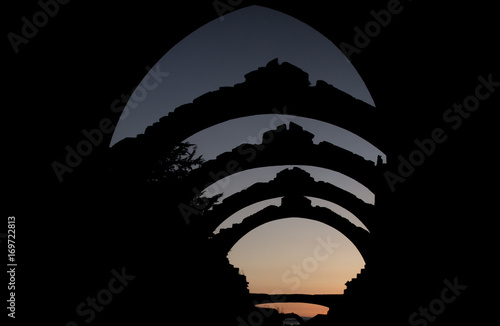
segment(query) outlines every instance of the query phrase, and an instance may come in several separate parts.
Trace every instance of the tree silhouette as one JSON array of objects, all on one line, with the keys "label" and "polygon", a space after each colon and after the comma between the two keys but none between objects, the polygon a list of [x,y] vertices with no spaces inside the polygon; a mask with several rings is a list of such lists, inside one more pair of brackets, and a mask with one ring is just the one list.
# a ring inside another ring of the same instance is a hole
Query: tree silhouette
[{"label": "tree silhouette", "polygon": [[[171,186],[175,187],[194,170],[202,165],[206,161],[201,155],[196,158],[196,152],[197,146],[188,142],[182,142],[177,145],[160,159],[156,161],[152,168],[151,173],[147,181],[149,183]],[[223,193],[210,197],[205,197],[204,192],[196,194],[190,201],[189,204],[192,207],[202,207],[198,213],[201,215],[215,205]]]},{"label": "tree silhouette", "polygon": [[150,175],[147,181],[150,183],[160,184],[174,181],[178,181],[186,177],[190,172],[199,167],[206,161],[200,156],[195,158],[197,146],[188,142],[182,142],[177,145],[169,152],[160,159],[155,162]]}]

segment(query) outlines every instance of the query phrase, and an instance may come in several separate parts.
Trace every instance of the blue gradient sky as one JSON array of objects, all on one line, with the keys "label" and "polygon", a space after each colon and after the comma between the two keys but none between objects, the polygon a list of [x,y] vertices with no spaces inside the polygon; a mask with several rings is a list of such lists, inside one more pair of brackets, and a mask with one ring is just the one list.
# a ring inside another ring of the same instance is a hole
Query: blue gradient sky
[{"label": "blue gradient sky", "polygon": [[356,70],[337,47],[322,35],[307,25],[291,17],[270,9],[252,5],[224,16],[224,22],[217,19],[199,28],[171,49],[158,63],[161,71],[170,73],[157,88],[147,93],[147,97],[134,108],[130,108],[130,114],[118,123],[110,145],[112,145],[121,139],[143,133],[146,127],[157,121],[159,117],[166,115],[180,105],[192,102],[193,99],[209,91],[243,82],[245,74],[265,65],[274,58],[294,64],[309,74],[310,82],[314,85],[317,79],[325,81],[361,100],[373,105],[373,100]]},{"label": "blue gradient sky", "polygon": [[[245,74],[265,65],[274,58],[291,63],[308,73],[312,85],[320,79],[373,106],[373,101],[361,78],[355,69],[336,46],[312,28],[296,19],[273,10],[257,6],[251,6],[226,15],[223,21],[217,19],[201,27],[175,46],[157,63],[163,72],[169,72],[168,76],[134,108],[129,107],[128,115],[119,121],[112,139],[111,145],[126,137],[134,137],[160,118],[180,105],[191,102],[197,97],[209,91],[243,82]],[[278,289],[286,293],[342,293],[345,282],[356,276],[364,264],[360,254],[351,242],[338,231],[318,222],[302,219],[298,216],[264,225],[252,231],[235,245],[228,256],[232,263],[243,270],[248,279],[251,292],[271,292]],[[257,143],[264,132],[270,129],[271,115],[261,115],[231,121],[217,125],[187,139],[198,146],[198,153],[208,160],[245,142]],[[293,121],[315,135],[314,142],[326,140],[374,161],[381,152],[359,137],[338,127],[314,120],[289,116],[280,116],[283,122]],[[290,285],[283,281],[283,274],[295,264],[299,264],[312,254],[319,238],[330,237],[338,246],[334,253],[325,261],[318,264],[318,268],[302,281],[299,288],[291,290]],[[206,191],[212,195],[222,190],[225,197],[249,186],[255,182],[272,180],[280,170],[288,167],[272,167],[243,172],[221,181],[228,186],[216,186]],[[316,179],[329,182],[347,190],[367,202],[374,203],[373,194],[354,180],[335,172],[312,167],[302,167]],[[222,227],[227,227],[234,223],[272,203],[279,204],[279,199],[255,204],[231,217]],[[360,223],[351,214],[335,205],[314,199],[312,204],[326,206],[356,223]]]}]

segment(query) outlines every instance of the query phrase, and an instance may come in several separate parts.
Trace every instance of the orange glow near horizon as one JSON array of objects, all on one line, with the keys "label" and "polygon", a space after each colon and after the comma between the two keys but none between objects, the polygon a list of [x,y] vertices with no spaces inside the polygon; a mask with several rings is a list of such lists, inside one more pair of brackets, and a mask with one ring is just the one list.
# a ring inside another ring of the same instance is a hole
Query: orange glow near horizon
[{"label": "orange glow near horizon", "polygon": [[327,314],[329,308],[324,306],[317,305],[304,303],[272,303],[268,304],[261,304],[255,306],[262,308],[268,308],[277,309],[281,313],[287,314],[288,313],[294,313],[302,317],[313,317],[319,314]]},{"label": "orange glow near horizon", "polygon": [[[317,294],[342,294],[346,287],[345,283],[356,277],[364,267],[365,263],[360,253],[350,240],[336,230],[319,222],[298,218],[292,218],[270,222],[253,230],[241,239],[232,249],[228,255],[228,260],[246,276],[250,293]],[[332,247],[325,246],[328,242]]]},{"label": "orange glow near horizon", "polygon": [[[290,218],[271,222],[254,229],[246,235],[233,247],[228,256],[231,263],[236,267],[240,269],[240,273],[246,276],[250,293],[284,294],[342,294],[346,288],[345,283],[356,277],[364,267],[365,263],[360,253],[351,241],[337,230],[318,222],[300,218]],[[286,302],[288,303],[277,303],[261,304],[256,306],[276,309],[283,313],[294,313],[303,317],[313,317],[319,314],[326,314],[330,308],[314,304]]]}]

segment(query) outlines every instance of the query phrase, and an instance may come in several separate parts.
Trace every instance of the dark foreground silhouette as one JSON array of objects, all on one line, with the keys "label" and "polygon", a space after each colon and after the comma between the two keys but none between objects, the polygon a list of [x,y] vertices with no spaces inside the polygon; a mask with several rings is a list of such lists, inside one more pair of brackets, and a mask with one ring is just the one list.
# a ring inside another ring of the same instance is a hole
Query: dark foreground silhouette
[{"label": "dark foreground silhouette", "polygon": [[[179,108],[148,128],[143,135],[123,140],[111,148],[86,182],[100,184],[95,201],[102,202],[100,214],[107,216],[106,222],[88,231],[92,240],[81,244],[83,257],[97,254],[86,247],[109,248],[98,254],[105,267],[111,256],[128,262],[127,271],[136,277],[120,298],[121,320],[138,324],[153,323],[167,316],[179,316],[186,325],[204,325],[208,320],[219,325],[282,325],[285,316],[274,310],[258,309],[255,305],[278,299],[264,294],[249,294],[246,277],[227,260],[227,253],[238,240],[254,228],[274,219],[296,216],[318,220],[339,230],[355,244],[365,259],[366,267],[346,283],[346,291],[336,297],[322,298],[290,297],[298,301],[310,301],[329,307],[328,314],[305,321],[305,325],[367,325],[375,322],[390,325],[392,321],[412,322],[417,325],[432,320],[438,325],[438,315],[453,316],[465,305],[476,307],[471,286],[456,296],[457,288],[472,283],[464,254],[470,258],[466,239],[468,224],[446,210],[460,203],[430,186],[432,180],[440,180],[441,174],[409,178],[397,192],[392,192],[385,177],[386,171],[398,171],[400,150],[393,138],[394,126],[389,123],[385,111],[376,109],[321,81],[311,87],[306,73],[288,63],[273,61],[246,76],[244,83],[210,92]],[[244,144],[209,161],[197,158],[194,146],[181,142],[193,133],[229,119],[251,115],[284,113],[288,113],[330,122],[356,133],[375,145],[387,155],[387,163],[375,158],[371,161],[329,143],[313,144],[313,134],[296,124],[284,125],[266,133],[261,144]],[[375,205],[367,204],[346,191],[314,179],[300,169],[283,170],[270,182],[256,184],[219,202],[217,197],[206,199],[202,190],[225,176],[253,168],[288,164],[318,166],[342,173],[360,182],[375,194]],[[283,196],[280,207],[268,207],[214,237],[213,232],[220,223],[234,212],[256,202]],[[355,214],[367,228],[369,232],[324,208],[312,207],[306,196],[312,196],[335,202]],[[91,228],[83,222],[96,213],[75,202],[82,229]],[[94,266],[81,267],[80,273],[92,276]],[[434,313],[428,316],[418,313],[430,305]],[[97,284],[99,280],[88,277],[87,284]],[[86,282],[74,291],[85,292]],[[99,317],[104,322],[108,315],[103,312]],[[438,296],[445,291],[445,301]]]}]

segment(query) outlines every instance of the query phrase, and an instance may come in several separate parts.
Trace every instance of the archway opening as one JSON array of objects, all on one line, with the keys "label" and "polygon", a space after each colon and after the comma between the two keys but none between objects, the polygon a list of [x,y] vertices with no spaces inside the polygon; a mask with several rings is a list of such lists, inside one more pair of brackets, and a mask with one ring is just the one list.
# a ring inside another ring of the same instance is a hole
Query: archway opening
[{"label": "archway opening", "polygon": [[239,240],[232,248],[228,255],[228,259],[234,266],[238,267],[247,278],[250,293],[317,294],[342,294],[346,288],[345,283],[355,277],[366,264],[356,246],[345,236],[337,230],[322,223],[302,218],[287,218],[287,219],[269,222],[254,229]]}]

